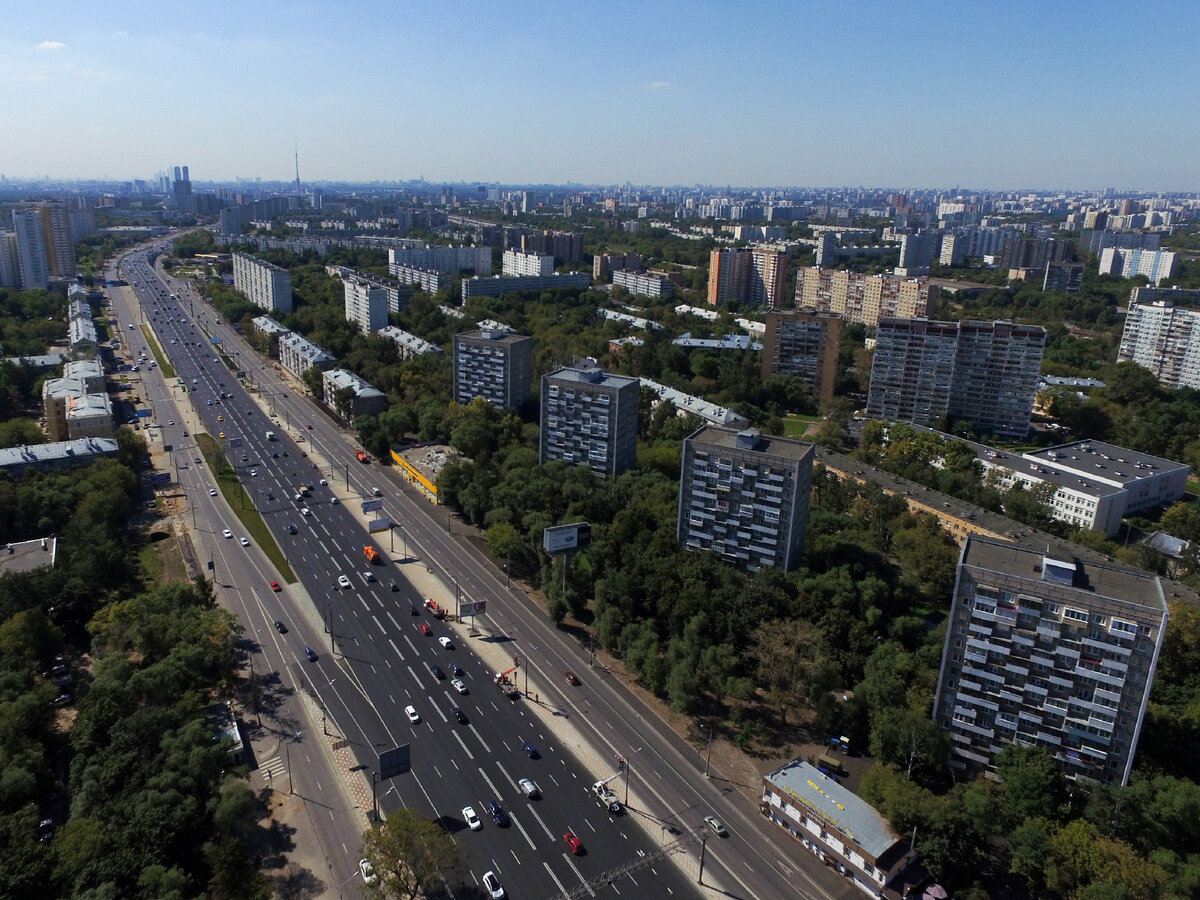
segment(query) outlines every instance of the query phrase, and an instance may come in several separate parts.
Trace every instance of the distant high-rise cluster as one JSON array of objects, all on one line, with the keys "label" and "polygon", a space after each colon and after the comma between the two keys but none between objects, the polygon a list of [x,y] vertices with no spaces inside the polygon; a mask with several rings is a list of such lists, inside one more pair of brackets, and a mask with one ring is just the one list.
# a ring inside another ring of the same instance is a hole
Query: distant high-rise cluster
[{"label": "distant high-rise cluster", "polygon": [[812,308],[822,312],[840,313],[848,324],[860,323],[874,328],[883,317],[916,317],[933,315],[939,296],[939,288],[925,279],[910,279],[886,275],[870,275],[849,271],[808,267],[798,270],[795,303],[796,308]]},{"label": "distant high-rise cluster", "polygon": [[70,211],[64,202],[42,201],[12,210],[13,231],[0,231],[0,286],[21,289],[46,288],[52,279],[67,279],[76,275],[75,239]]}]

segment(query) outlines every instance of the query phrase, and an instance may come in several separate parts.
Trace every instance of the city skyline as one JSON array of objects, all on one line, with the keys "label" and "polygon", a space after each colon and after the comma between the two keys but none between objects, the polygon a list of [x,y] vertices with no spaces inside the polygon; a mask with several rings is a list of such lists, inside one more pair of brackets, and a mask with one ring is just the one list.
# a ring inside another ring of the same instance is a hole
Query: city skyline
[{"label": "city skyline", "polygon": [[1132,16],[1124,5],[1102,3],[1080,8],[1017,2],[977,15],[965,4],[935,3],[917,7],[862,3],[847,10],[803,3],[783,10],[763,4],[612,3],[603,12],[541,3],[500,6],[466,1],[442,16],[424,6],[361,2],[330,16],[328,5],[302,2],[233,6],[221,0],[197,15],[134,0],[97,7],[72,1],[10,12],[0,44],[0,91],[9,132],[0,167],[6,179],[145,179],[185,161],[195,181],[293,180],[294,148],[299,147],[301,182],[435,181],[540,184],[873,185],[918,188],[960,185],[978,189],[1193,191],[1200,166],[1200,124],[1189,112],[1200,65],[1189,44],[1200,23],[1200,7],[1181,3],[1158,4]]}]

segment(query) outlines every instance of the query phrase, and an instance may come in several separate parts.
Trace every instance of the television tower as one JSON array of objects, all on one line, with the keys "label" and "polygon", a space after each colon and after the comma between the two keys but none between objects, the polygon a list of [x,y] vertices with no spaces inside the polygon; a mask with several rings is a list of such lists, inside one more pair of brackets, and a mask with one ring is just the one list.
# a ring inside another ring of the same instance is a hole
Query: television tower
[{"label": "television tower", "polygon": [[298,145],[295,145],[295,172],[294,191],[299,196],[302,192],[298,166]]}]

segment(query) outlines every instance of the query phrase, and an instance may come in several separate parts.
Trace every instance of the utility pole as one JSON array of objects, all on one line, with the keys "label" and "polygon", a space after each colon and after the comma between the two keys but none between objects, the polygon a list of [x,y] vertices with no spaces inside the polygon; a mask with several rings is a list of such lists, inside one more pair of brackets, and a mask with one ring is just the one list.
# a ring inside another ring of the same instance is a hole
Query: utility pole
[{"label": "utility pole", "polygon": [[699,859],[699,864],[698,883],[703,884],[703,871],[706,852],[707,834],[706,834],[701,837],[701,853]]},{"label": "utility pole", "polygon": [[706,765],[704,775],[706,778],[710,778],[710,765],[713,740],[713,727],[710,723],[709,727],[708,744],[706,758]]}]

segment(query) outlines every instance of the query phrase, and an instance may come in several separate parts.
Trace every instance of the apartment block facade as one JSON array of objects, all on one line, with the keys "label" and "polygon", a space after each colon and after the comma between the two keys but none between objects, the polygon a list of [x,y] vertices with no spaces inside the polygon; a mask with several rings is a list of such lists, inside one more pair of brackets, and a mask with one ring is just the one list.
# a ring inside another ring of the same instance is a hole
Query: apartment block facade
[{"label": "apartment block facade", "polygon": [[780,251],[757,249],[717,249],[710,252],[708,302],[714,306],[726,301],[735,300],[773,309],[781,304],[786,286],[787,255]]},{"label": "apartment block facade", "polygon": [[345,318],[356,325],[360,331],[367,333],[375,332],[387,326],[388,322],[389,301],[387,289],[382,286],[360,278],[348,278],[343,281],[344,293]]},{"label": "apartment block facade", "polygon": [[432,270],[448,275],[467,270],[473,270],[476,275],[485,276],[492,274],[492,248],[487,246],[428,246],[422,247],[410,247],[389,249],[389,272],[393,275],[398,274],[397,268],[422,269]]},{"label": "apartment block facade", "polygon": [[1001,434],[1023,436],[1028,432],[1046,336],[1045,328],[1006,322],[944,322],[920,318],[911,319],[885,318],[878,322],[867,407],[870,417],[929,425],[944,417],[965,419]]},{"label": "apartment block facade", "polygon": [[617,475],[635,465],[640,394],[639,379],[607,373],[596,367],[563,368],[542,376],[539,457],[541,463],[562,459],[572,464],[588,466],[596,476]]},{"label": "apartment block facade", "polygon": [[798,271],[795,301],[796,308],[812,308],[822,312],[840,313],[847,324],[861,323],[875,328],[882,317],[910,318],[930,316],[935,311],[940,290],[925,279],[910,279],[884,275],[873,275],[805,266]]},{"label": "apartment block facade", "polygon": [[543,276],[552,274],[554,270],[554,259],[552,255],[512,250],[505,250],[502,257],[502,275],[507,276]]},{"label": "apartment block facade", "polygon": [[493,276],[489,278],[474,277],[462,280],[461,295],[463,303],[476,296],[498,297],[513,292],[588,288],[591,284],[591,277],[586,273],[570,272],[572,273],[558,273],[542,276]]},{"label": "apartment block facade", "polygon": [[652,298],[669,298],[673,296],[674,284],[665,276],[639,271],[618,269],[612,271],[612,284],[623,287],[634,295],[640,295]]},{"label": "apartment block facade", "polygon": [[1136,275],[1144,275],[1157,286],[1163,281],[1173,277],[1178,263],[1179,254],[1171,251],[1135,249],[1126,250],[1110,247],[1101,251],[1099,274],[1110,274],[1125,278],[1130,278]]},{"label": "apartment block facade", "polygon": [[250,302],[265,310],[277,310],[284,313],[293,312],[292,282],[289,271],[271,263],[235,250],[232,254],[232,259],[235,288],[243,293]]},{"label": "apartment block facade", "polygon": [[838,349],[843,320],[839,314],[804,310],[774,310],[767,312],[763,342],[762,375],[764,379],[777,375],[794,375],[808,383],[814,397],[824,404],[832,400],[835,385]]},{"label": "apartment block facade", "polygon": [[530,398],[532,369],[532,340],[529,336],[519,335],[505,328],[483,327],[458,334],[454,339],[453,382],[453,395],[456,402],[463,405],[470,403],[475,397],[483,397],[499,409],[518,409]]},{"label": "apartment block facade", "polygon": [[767,566],[789,572],[801,563],[807,521],[814,447],[810,444],[782,437],[765,436],[753,428],[740,431],[706,424],[689,436],[683,445],[677,524],[677,542],[686,549],[716,552],[726,562],[751,572]]},{"label": "apartment block facade", "polygon": [[1149,573],[1058,558],[1011,543],[971,535],[962,547],[934,706],[934,721],[951,735],[954,766],[969,771],[992,771],[996,755],[1007,745],[1042,746],[1052,753],[1069,777],[1128,784],[1169,612],[1161,581]]},{"label": "apartment block facade", "polygon": [[[1131,361],[1151,371],[1164,386],[1173,389],[1183,387],[1200,388],[1200,310],[1176,307],[1173,297],[1145,302],[1131,302],[1123,331],[1118,354],[1118,361]],[[1199,291],[1180,291],[1179,294],[1200,295]],[[1175,292],[1157,291],[1157,294],[1167,295]]]}]

